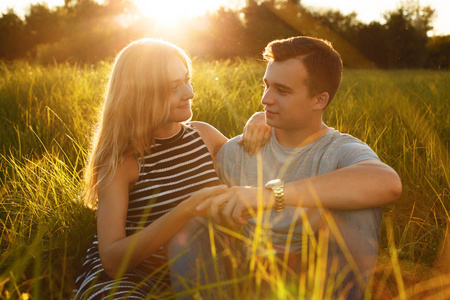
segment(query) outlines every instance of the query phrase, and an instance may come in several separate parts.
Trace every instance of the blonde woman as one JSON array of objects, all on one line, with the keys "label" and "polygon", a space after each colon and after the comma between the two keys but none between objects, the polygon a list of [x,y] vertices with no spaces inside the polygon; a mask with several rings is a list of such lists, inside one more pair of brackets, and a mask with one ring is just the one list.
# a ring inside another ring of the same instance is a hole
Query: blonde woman
[{"label": "blonde woman", "polygon": [[[191,102],[194,95],[190,80],[191,68],[190,61],[185,52],[175,45],[160,40],[143,39],[131,43],[117,55],[108,85],[100,121],[94,140],[86,173],[86,200],[91,206],[97,204],[97,234],[88,252],[80,274],[76,281],[75,299],[140,299],[169,290],[170,278],[166,246],[174,236],[196,217],[203,215],[195,209],[203,200],[226,191],[226,187],[220,185],[213,164],[214,156],[227,139],[212,126],[201,122],[186,122],[192,117]],[[264,135],[259,132],[260,142]]]}]

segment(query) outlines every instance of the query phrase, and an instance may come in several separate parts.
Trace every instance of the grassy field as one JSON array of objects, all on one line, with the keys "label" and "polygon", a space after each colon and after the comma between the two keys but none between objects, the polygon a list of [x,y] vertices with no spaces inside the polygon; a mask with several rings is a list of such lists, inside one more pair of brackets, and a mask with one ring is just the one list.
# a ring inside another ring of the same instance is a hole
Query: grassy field
[{"label": "grassy field", "polygon": [[[78,201],[82,188],[81,178],[92,127],[96,117],[109,71],[109,64],[103,63],[93,66],[60,65],[45,67],[18,62],[10,65],[0,64],[0,225],[1,232],[0,257],[0,298],[66,299],[69,295],[88,246],[95,231],[94,213]],[[346,70],[339,93],[325,113],[324,120],[331,127],[358,137],[374,149],[382,160],[398,171],[403,183],[403,194],[399,200],[383,208],[384,214],[379,259],[373,288],[366,299],[421,299],[425,298],[444,299],[450,295],[450,248],[441,247],[449,233],[450,192],[449,187],[450,163],[449,149],[450,135],[450,72],[424,71],[378,71]],[[232,62],[208,62],[194,61],[193,83],[196,96],[194,100],[194,119],[209,122],[229,137],[241,133],[245,121],[254,111],[261,110],[263,63],[246,61]],[[294,299],[287,290],[276,298]],[[272,286],[280,293],[280,280],[273,279]]]}]

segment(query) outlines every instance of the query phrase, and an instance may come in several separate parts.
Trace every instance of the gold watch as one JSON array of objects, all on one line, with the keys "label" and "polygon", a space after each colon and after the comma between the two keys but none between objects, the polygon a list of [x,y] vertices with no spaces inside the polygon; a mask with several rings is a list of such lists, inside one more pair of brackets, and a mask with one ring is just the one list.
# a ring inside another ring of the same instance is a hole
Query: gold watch
[{"label": "gold watch", "polygon": [[266,189],[270,189],[274,192],[275,200],[275,206],[274,208],[276,212],[280,212],[284,210],[284,181],[281,179],[275,179],[268,181],[265,186]]}]

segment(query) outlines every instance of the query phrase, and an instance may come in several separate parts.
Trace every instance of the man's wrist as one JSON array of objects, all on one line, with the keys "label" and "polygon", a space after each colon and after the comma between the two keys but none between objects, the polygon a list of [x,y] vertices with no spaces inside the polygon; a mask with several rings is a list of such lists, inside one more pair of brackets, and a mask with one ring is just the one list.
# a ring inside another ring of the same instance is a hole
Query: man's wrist
[{"label": "man's wrist", "polygon": [[265,210],[274,209],[275,205],[275,199],[273,191],[269,189],[265,188],[263,191],[263,197],[265,206],[264,207]]},{"label": "man's wrist", "polygon": [[266,183],[265,188],[270,191],[273,195],[272,200],[274,197],[273,206],[273,207],[276,212],[280,212],[284,210],[285,203],[284,194],[284,181],[281,179],[273,179]]}]

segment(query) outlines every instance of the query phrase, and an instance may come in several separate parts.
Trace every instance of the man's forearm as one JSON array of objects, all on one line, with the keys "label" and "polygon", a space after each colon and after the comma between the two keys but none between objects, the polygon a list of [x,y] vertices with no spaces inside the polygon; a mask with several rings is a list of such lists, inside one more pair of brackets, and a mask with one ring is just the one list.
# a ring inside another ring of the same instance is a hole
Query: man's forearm
[{"label": "man's forearm", "polygon": [[[344,210],[357,210],[375,207],[394,201],[400,196],[401,190],[400,178],[394,170],[388,166],[377,161],[365,161],[348,167],[310,178],[286,183],[284,187],[284,201],[286,206],[294,206],[314,208],[322,208]],[[201,211],[209,208],[211,216],[216,222],[220,223],[224,220],[233,226],[247,223],[246,219],[249,214],[253,215],[258,206],[262,204],[264,209],[271,209],[275,206],[274,195],[271,190],[253,187],[247,187],[236,186],[229,189],[226,193],[207,199],[196,208]]]},{"label": "man's forearm", "polygon": [[285,205],[307,207],[321,207],[329,209],[354,210],[376,207],[394,201],[400,196],[402,188],[400,178],[394,170],[385,164],[375,161],[366,161],[341,169],[307,179],[286,183],[284,188],[285,198]]}]

